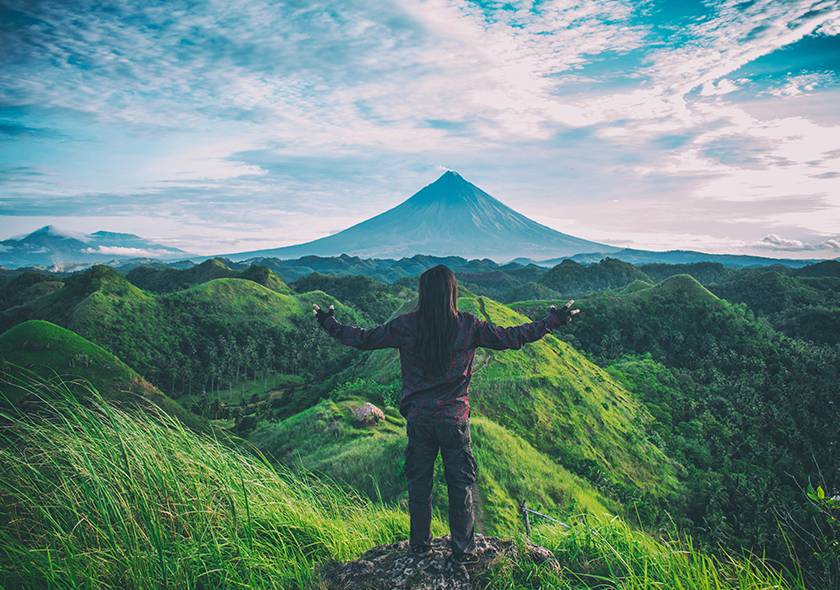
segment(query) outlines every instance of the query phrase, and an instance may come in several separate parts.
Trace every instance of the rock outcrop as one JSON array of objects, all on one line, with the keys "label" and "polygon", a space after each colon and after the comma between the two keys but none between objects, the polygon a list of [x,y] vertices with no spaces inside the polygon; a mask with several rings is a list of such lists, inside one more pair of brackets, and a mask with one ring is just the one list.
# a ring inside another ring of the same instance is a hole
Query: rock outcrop
[{"label": "rock outcrop", "polygon": [[476,562],[465,565],[452,560],[448,537],[435,538],[429,553],[422,555],[410,553],[407,541],[377,547],[368,551],[357,560],[344,564],[329,564],[322,569],[318,588],[322,590],[471,590],[483,586],[480,582],[482,575],[494,566],[505,560],[527,559],[536,563],[548,563],[552,568],[557,566],[550,551],[545,548],[529,545],[524,552],[512,541],[478,535],[476,541]]},{"label": "rock outcrop", "polygon": [[373,426],[384,420],[384,414],[382,410],[373,404],[367,402],[353,409],[353,415],[354,423],[358,426]]}]

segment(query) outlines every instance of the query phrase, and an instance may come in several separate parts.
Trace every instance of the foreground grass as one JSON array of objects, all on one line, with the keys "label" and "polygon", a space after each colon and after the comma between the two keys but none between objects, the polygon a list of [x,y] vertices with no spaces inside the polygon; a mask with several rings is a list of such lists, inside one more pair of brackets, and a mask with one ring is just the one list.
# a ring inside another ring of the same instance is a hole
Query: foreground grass
[{"label": "foreground grass", "polygon": [[370,547],[408,537],[405,511],[377,506],[318,481],[278,470],[256,455],[238,452],[208,437],[195,434],[163,414],[147,416],[118,409],[99,398],[84,406],[66,397],[51,403],[51,419],[32,418],[19,414],[5,415],[0,454],[0,585],[5,587],[120,588],[233,588],[238,587],[293,588],[303,586],[312,576],[313,568],[328,559],[350,560]]},{"label": "foreground grass", "polygon": [[558,568],[527,563],[507,563],[487,576],[486,587],[494,589],[519,590],[534,588],[564,590],[602,589],[607,590],[805,590],[804,582],[790,575],[786,576],[758,557],[736,557],[725,553],[719,558],[694,548],[688,539],[657,540],[642,531],[635,530],[617,517],[609,518],[585,516],[573,522],[568,530],[555,525],[535,527],[531,541],[551,549],[559,562]]},{"label": "foreground grass", "polygon": [[[257,454],[236,449],[186,428],[154,408],[149,414],[119,409],[90,392],[83,405],[53,383],[37,415],[10,411],[0,416],[0,588],[302,588],[312,582],[317,565],[329,560],[349,561],[371,547],[407,537],[406,511],[376,504],[309,477],[276,469]],[[526,563],[504,563],[484,577],[486,588],[522,589],[531,588],[583,589],[800,590],[803,584],[788,585],[781,576],[758,559],[714,558],[682,541],[658,541],[613,517],[579,517],[568,531],[551,527],[536,527],[533,540],[551,549],[559,559],[560,569]],[[436,535],[446,532],[438,520],[433,524]]]}]

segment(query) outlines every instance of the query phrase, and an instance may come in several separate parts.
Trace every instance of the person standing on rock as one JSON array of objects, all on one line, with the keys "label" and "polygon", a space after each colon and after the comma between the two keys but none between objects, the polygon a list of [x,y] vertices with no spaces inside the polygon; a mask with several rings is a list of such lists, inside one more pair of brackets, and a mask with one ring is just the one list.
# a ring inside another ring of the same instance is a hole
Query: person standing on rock
[{"label": "person standing on rock", "polygon": [[326,312],[314,303],[313,313],[325,331],[343,344],[361,349],[398,348],[400,356],[402,385],[400,412],[406,419],[408,443],[405,453],[405,473],[408,485],[410,524],[409,546],[412,552],[424,554],[431,546],[432,493],[434,466],[439,450],[442,456],[449,500],[449,521],[453,558],[461,562],[471,562],[475,548],[472,486],[476,479],[477,465],[471,449],[468,390],[476,347],[500,350],[521,348],[524,344],[538,340],[556,328],[568,323],[580,310],[572,309],[573,299],[559,309],[552,305],[544,318],[513,327],[500,327],[457,309],[457,281],[452,271],[444,265],[437,265],[423,272],[419,279],[418,304],[413,311],[398,316],[381,325],[368,329],[343,324],[336,320],[333,305]]}]

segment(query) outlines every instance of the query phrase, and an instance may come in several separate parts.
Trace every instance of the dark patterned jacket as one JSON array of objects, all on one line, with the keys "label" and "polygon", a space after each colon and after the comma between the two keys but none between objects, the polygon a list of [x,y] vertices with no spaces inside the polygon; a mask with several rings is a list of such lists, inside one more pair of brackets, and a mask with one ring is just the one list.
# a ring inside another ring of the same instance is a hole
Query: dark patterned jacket
[{"label": "dark patterned jacket", "polygon": [[457,318],[458,325],[453,355],[447,368],[440,376],[430,375],[423,368],[421,360],[414,351],[416,339],[416,312],[406,313],[374,328],[366,329],[339,323],[332,314],[319,315],[319,321],[324,329],[341,343],[360,349],[398,348],[400,354],[402,385],[399,412],[408,419],[424,418],[467,420],[470,413],[468,389],[472,373],[472,365],[476,348],[481,347],[499,350],[521,348],[524,344],[535,341],[567,322],[567,318],[558,311],[550,311],[546,318],[512,327],[500,327],[484,321],[469,313],[459,311]]}]

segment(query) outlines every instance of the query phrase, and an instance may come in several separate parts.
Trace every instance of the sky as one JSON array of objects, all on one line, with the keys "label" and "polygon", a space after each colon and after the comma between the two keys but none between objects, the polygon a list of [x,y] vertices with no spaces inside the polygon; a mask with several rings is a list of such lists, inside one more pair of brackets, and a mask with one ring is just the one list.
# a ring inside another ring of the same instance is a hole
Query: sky
[{"label": "sky", "polygon": [[292,244],[328,235],[397,204],[451,168],[508,205],[553,229],[618,246],[659,250],[684,249],[805,258],[840,257],[840,1],[623,0],[474,2],[438,0],[244,2],[0,0],[0,238],[23,234],[47,224],[78,232],[126,231],[198,254],[226,253]]}]

